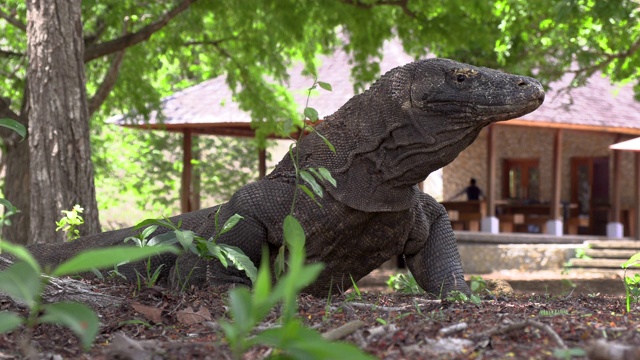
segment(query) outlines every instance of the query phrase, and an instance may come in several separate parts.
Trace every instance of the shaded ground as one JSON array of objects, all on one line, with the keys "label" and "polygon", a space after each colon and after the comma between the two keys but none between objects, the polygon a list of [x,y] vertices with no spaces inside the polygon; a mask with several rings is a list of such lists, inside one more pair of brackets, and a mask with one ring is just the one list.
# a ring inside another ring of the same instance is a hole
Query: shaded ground
[{"label": "shaded ground", "polygon": [[[305,323],[324,333],[348,324],[353,328],[344,334],[343,339],[355,344],[374,356],[383,359],[554,359],[554,351],[567,347],[563,354],[582,350],[627,352],[625,357],[615,357],[615,353],[606,353],[603,359],[640,359],[640,308],[635,303],[630,314],[626,314],[624,298],[618,295],[605,295],[596,289],[553,292],[548,282],[547,291],[534,294],[518,286],[514,295],[487,296],[480,304],[439,301],[422,296],[382,293],[365,293],[360,297],[353,293],[334,297],[329,301],[304,295],[299,298],[299,316]],[[218,288],[190,291],[184,294],[176,294],[163,289],[148,289],[137,295],[133,287],[96,284],[94,290],[128,299],[121,306],[104,309],[99,312],[102,326],[95,344],[89,353],[83,355],[77,340],[71,332],[54,326],[39,326],[33,335],[33,344],[42,358],[84,359],[133,358],[133,354],[141,359],[223,359],[232,358],[216,319],[225,318],[225,290]],[[0,359],[21,359],[20,345],[25,336],[24,330],[0,336]],[[260,359],[272,353],[266,348],[255,348],[245,355],[245,359]],[[277,314],[274,310],[260,327],[264,329],[276,326]],[[0,301],[0,310],[24,310],[7,301]],[[115,334],[123,334],[134,340],[122,347],[122,337],[114,342]],[[595,346],[596,339],[606,341]],[[634,346],[629,349],[615,346]]]}]

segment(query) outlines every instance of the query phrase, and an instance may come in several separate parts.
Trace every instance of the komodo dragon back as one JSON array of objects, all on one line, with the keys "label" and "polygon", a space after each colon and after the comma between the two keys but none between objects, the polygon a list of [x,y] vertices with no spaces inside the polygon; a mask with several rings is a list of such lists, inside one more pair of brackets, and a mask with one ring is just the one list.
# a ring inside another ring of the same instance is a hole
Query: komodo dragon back
[{"label": "komodo dragon back", "polygon": [[[322,262],[326,265],[318,279],[304,291],[319,296],[346,290],[349,286],[393,256],[402,254],[420,286],[437,295],[455,290],[468,293],[454,235],[445,209],[431,197],[419,191],[416,185],[434,171],[448,164],[475,140],[483,128],[493,123],[520,117],[538,108],[544,100],[544,92],[539,82],[531,78],[465,64],[446,59],[426,59],[390,70],[366,91],[354,97],[315,128],[336,147],[335,154],[329,150],[321,137],[313,132],[298,143],[299,165],[302,169],[324,167],[330,170],[337,182],[337,188],[323,183],[327,195],[319,199],[321,207],[305,196],[298,197],[295,214],[307,234],[308,262]],[[289,211],[296,187],[295,168],[287,154],[268,177],[243,187],[226,203],[221,205],[220,224],[235,213],[245,217],[236,227],[219,238],[219,242],[239,247],[258,265],[263,247],[267,247],[273,259],[282,243],[282,221]],[[155,259],[154,265],[165,264],[162,277],[198,285],[228,283],[251,283],[243,273],[230,267],[225,268],[215,261],[202,261],[194,254],[186,252],[179,256],[166,256]],[[72,243],[32,246],[38,260],[46,264],[56,264],[84,249],[121,244],[123,239],[135,233],[131,228],[79,238]],[[215,230],[213,224],[215,207],[177,216],[173,220],[183,219],[183,227],[205,237],[212,236]],[[129,279],[135,281],[134,271]]]}]

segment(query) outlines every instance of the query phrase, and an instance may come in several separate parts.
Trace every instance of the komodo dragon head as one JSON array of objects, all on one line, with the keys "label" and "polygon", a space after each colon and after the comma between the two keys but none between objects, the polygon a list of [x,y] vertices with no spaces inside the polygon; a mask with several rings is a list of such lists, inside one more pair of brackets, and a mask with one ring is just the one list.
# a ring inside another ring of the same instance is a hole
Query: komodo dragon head
[{"label": "komodo dragon head", "polygon": [[338,182],[338,187],[326,189],[337,199],[363,211],[395,211],[408,208],[414,195],[412,187],[423,180],[432,172],[450,163],[475,140],[483,128],[493,123],[520,117],[538,108],[544,102],[544,92],[540,83],[532,78],[465,64],[446,59],[426,59],[393,69],[384,75],[364,93],[355,96],[334,114],[328,117],[319,130],[336,146],[337,152],[333,157],[320,149],[323,145],[319,139],[310,139],[306,159],[309,166],[324,166],[329,168]]}]

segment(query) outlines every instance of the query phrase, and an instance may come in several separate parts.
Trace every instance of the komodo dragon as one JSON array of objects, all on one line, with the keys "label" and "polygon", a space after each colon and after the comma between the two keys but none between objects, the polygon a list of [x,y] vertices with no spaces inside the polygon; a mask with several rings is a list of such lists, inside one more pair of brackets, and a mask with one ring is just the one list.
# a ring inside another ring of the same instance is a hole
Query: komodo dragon
[{"label": "komodo dragon", "polygon": [[[322,207],[306,196],[299,196],[294,214],[306,232],[308,262],[322,262],[326,265],[319,278],[304,291],[319,296],[343,291],[351,286],[352,280],[359,280],[391,257],[402,254],[417,283],[428,292],[437,295],[455,290],[468,293],[454,236],[446,210],[430,196],[420,191],[416,185],[434,171],[450,163],[473,142],[484,127],[493,123],[522,116],[538,108],[544,100],[544,90],[536,79],[469,65],[446,59],[426,59],[390,70],[366,91],[355,96],[315,128],[335,146],[335,155],[317,134],[311,133],[298,143],[300,169],[326,167],[337,181],[337,188],[324,183],[326,196],[317,199]],[[220,238],[219,242],[239,247],[258,265],[263,246],[267,245],[273,261],[282,242],[282,221],[289,211],[295,189],[293,164],[288,154],[269,175],[238,190],[220,211],[220,224],[237,212],[244,217],[237,226]],[[131,228],[82,237],[70,243],[33,245],[29,248],[43,265],[55,265],[83,250],[123,244],[123,238],[137,233]],[[189,278],[190,284],[251,283],[244,273],[211,260],[202,262]],[[213,235],[217,206],[173,217],[174,223],[181,219],[182,227],[207,238]],[[161,255],[155,258],[152,267],[165,264],[162,276],[168,279],[176,268],[180,272],[191,269],[197,258],[190,251],[179,255]],[[152,237],[168,230],[158,229]]]}]

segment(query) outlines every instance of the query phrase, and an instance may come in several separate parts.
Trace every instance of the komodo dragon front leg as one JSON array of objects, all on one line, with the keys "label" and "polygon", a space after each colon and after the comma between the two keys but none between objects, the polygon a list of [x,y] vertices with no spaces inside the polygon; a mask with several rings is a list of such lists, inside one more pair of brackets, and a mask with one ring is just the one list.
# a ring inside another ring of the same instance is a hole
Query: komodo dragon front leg
[{"label": "komodo dragon front leg", "polygon": [[443,206],[430,196],[426,194],[420,194],[420,202],[416,209],[416,220],[406,245],[404,254],[407,265],[417,282],[427,293],[440,297],[453,290],[457,290],[467,294],[470,292],[468,287],[464,280],[463,270],[455,238],[447,212]]}]

